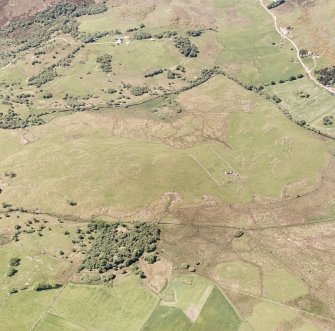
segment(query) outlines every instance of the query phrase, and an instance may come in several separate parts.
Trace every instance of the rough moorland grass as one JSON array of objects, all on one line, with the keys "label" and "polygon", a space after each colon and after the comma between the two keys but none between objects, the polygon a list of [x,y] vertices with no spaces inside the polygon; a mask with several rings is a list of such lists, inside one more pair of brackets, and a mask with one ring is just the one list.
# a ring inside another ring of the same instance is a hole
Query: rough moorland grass
[{"label": "rough moorland grass", "polygon": [[1,290],[0,288],[0,304],[6,303],[4,302],[7,300],[8,296],[9,296],[8,291],[6,288],[2,288]]},{"label": "rough moorland grass", "polygon": [[263,302],[256,305],[253,309],[252,315],[247,319],[251,326],[255,330],[262,330],[273,331],[277,330],[278,324],[284,321],[291,321],[298,316],[298,312],[292,309],[282,306],[280,306],[270,302]]},{"label": "rough moorland grass", "polygon": [[[318,64],[324,67],[325,66],[334,65],[334,45],[335,47],[334,39],[330,37],[334,26],[333,20],[335,9],[335,2],[321,2],[315,7],[309,7],[307,10],[308,13],[313,13],[308,20],[303,20],[297,24],[299,17],[306,15],[306,8],[299,3],[293,2],[289,4],[295,6],[289,10],[282,10],[278,7],[274,12],[283,26],[292,26],[294,30],[293,38],[300,49],[307,49],[317,53],[321,57],[316,59]],[[322,29],[316,29],[314,28],[322,22]]]},{"label": "rough moorland grass", "polygon": [[29,77],[29,76],[26,75],[25,70],[25,65],[23,60],[18,60],[17,63],[11,65],[7,68],[6,69],[0,70],[0,81],[11,83],[17,83],[23,81]]},{"label": "rough moorland grass", "polygon": [[260,294],[260,278],[259,271],[256,266],[242,261],[234,261],[230,262],[226,262],[218,266],[218,273],[223,281],[227,282],[230,285],[237,284],[243,291],[247,291],[256,294]]},{"label": "rough moorland grass", "polygon": [[113,286],[104,286],[82,285],[70,284],[62,293],[51,309],[50,312],[58,315],[78,325],[84,325],[88,328],[120,331],[125,330],[137,330],[146,320],[157,303],[158,298],[149,291],[141,287],[139,279],[135,276],[129,276],[114,283]]},{"label": "rough moorland grass", "polygon": [[306,324],[304,324],[300,326],[299,326],[292,331],[321,331],[321,329],[312,324],[304,323]]},{"label": "rough moorland grass", "polygon": [[[12,181],[10,186],[3,195],[4,199],[12,202],[16,205],[35,206],[37,202],[42,209],[50,211],[68,212],[87,211],[98,206],[109,206],[130,208],[144,206],[158,198],[165,192],[176,191],[185,194],[185,198],[192,200],[201,196],[204,192],[217,190],[202,171],[186,153],[161,144],[143,141],[134,141],[117,138],[93,136],[89,134],[86,138],[71,140],[65,137],[56,143],[51,137],[30,145],[24,152],[27,163],[31,163],[31,169],[27,168],[23,163],[16,162],[15,171],[21,174],[17,181]],[[30,182],[34,186],[29,196],[23,190],[17,191],[17,185],[23,182]],[[71,199],[79,203],[76,207],[70,207],[66,201]],[[8,168],[8,164],[1,166],[2,171]],[[49,192],[51,196],[45,199],[45,192]],[[203,180],[200,188],[198,181]],[[192,178],[199,178],[195,182]],[[34,203],[32,199],[34,195]]]},{"label": "rough moorland grass", "polygon": [[268,297],[274,300],[282,302],[295,299],[301,296],[308,294],[308,288],[302,280],[296,276],[291,274],[286,271],[282,269],[278,269],[273,271],[265,271],[263,279],[263,283],[265,291]]},{"label": "rough moorland grass", "polygon": [[[108,11],[98,15],[90,16],[83,16],[78,18],[79,28],[80,31],[90,32],[103,31],[114,29],[114,30],[118,29],[125,33],[127,29],[138,27],[141,23],[145,23],[146,27],[158,29],[165,27],[166,30],[171,28],[171,22],[175,17],[173,7],[177,5],[185,7],[185,4],[182,4],[178,1],[173,1],[168,4],[163,1],[156,1],[154,6],[149,3],[139,3],[135,1],[131,1],[126,3],[113,6],[109,6]],[[198,5],[193,1],[192,5]]]},{"label": "rough moorland grass", "polygon": [[[219,154],[234,168],[240,172],[241,178],[228,185],[222,187],[229,197],[235,199],[237,195],[236,188],[240,196],[245,194],[251,196],[251,187],[257,187],[258,194],[265,196],[273,196],[274,192],[279,193],[283,187],[280,182],[294,183],[303,182],[290,188],[292,194],[310,185],[310,179],[315,178],[310,171],[320,167],[325,160],[324,153],[326,148],[310,134],[286,119],[272,104],[265,101],[259,96],[243,91],[238,87],[230,84],[224,79],[215,78],[209,82],[193,90],[184,93],[177,100],[189,111],[197,105],[198,109],[209,113],[221,109],[225,113],[230,114],[230,122],[225,139],[233,149],[228,149],[221,145],[213,146],[207,146],[206,153],[209,154],[209,150],[213,149]],[[207,154],[203,159],[201,156],[202,152],[197,152],[203,147],[197,146],[191,151],[198,157],[201,162],[210,162]],[[310,146],[318,156],[312,158],[310,152],[306,150],[306,138],[311,142]],[[302,177],[298,175],[308,170]],[[218,89],[222,94],[219,98]],[[246,179],[249,185],[244,185]],[[307,168],[302,164],[308,164]],[[306,163],[300,161],[304,159]],[[310,165],[311,169],[307,170]]]},{"label": "rough moorland grass", "polygon": [[79,30],[83,32],[88,32],[90,33],[100,31],[106,31],[114,29],[121,29],[123,32],[129,28],[138,27],[139,23],[135,18],[130,15],[128,17],[124,17],[117,8],[110,7],[108,11],[98,15],[90,16],[83,16],[77,19],[79,26]]}]

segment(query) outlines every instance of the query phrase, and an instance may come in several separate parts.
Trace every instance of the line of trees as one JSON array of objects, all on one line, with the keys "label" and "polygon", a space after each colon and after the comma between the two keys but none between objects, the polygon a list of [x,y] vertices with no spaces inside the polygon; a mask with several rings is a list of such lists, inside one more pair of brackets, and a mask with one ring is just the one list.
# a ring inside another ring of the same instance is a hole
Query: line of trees
[{"label": "line of trees", "polygon": [[285,0],[276,0],[274,1],[267,6],[268,9],[272,9],[277,7],[285,3]]}]

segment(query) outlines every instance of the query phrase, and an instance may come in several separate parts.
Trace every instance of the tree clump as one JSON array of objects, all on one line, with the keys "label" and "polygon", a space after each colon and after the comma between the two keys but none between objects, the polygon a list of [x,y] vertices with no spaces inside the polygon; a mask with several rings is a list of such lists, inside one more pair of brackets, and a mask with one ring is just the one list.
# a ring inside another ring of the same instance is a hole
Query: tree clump
[{"label": "tree clump", "polygon": [[186,57],[197,57],[197,56],[199,52],[198,48],[195,44],[191,43],[190,39],[186,37],[176,37],[174,41],[175,41],[175,47],[177,47],[180,51],[181,55],[182,54]]},{"label": "tree clump", "polygon": [[308,50],[304,49],[300,49],[302,50],[299,50],[299,54],[300,58],[304,58],[308,57],[309,53]]},{"label": "tree clump", "polygon": [[54,68],[52,67],[50,67],[42,71],[38,74],[30,77],[28,80],[28,85],[33,85],[39,88],[43,85],[57,77],[58,75]]},{"label": "tree clump", "polygon": [[137,31],[139,32],[134,33],[133,37],[135,40],[139,40],[148,39],[152,38],[152,35],[150,33],[142,31]]},{"label": "tree clump", "polygon": [[157,260],[157,256],[153,254],[150,254],[145,257],[145,261],[149,264],[152,264],[156,262]]},{"label": "tree clump", "polygon": [[13,258],[11,258],[9,262],[9,265],[12,267],[19,266],[20,264],[21,259],[17,257]]},{"label": "tree clump", "polygon": [[144,86],[144,87],[139,86],[135,86],[130,89],[131,94],[135,96],[140,96],[149,92],[148,88]]},{"label": "tree clump", "polygon": [[324,85],[333,85],[335,82],[335,66],[331,67],[327,67],[316,71],[315,72],[318,76],[318,80]]},{"label": "tree clump", "polygon": [[[119,222],[114,223],[96,222],[91,222],[88,226],[88,233],[94,233],[94,238],[90,247],[85,253],[85,257],[82,263],[79,267],[78,272],[84,269],[93,270],[97,270],[102,273],[112,269],[115,270],[122,269],[131,265],[138,261],[145,253],[151,253],[155,251],[160,237],[160,231],[156,224],[138,223],[132,226],[128,226]],[[80,231],[79,235],[83,236]]]},{"label": "tree clump", "polygon": [[12,269],[11,267],[7,273],[7,277],[11,277],[15,275],[17,273],[17,269],[16,269],[12,267]]},{"label": "tree clump", "polygon": [[111,72],[112,70],[112,55],[108,54],[104,54],[106,55],[99,56],[96,60],[96,62],[100,64],[100,68],[105,72]]},{"label": "tree clump", "polygon": [[323,125],[328,126],[333,125],[334,121],[334,117],[331,115],[323,117]]}]

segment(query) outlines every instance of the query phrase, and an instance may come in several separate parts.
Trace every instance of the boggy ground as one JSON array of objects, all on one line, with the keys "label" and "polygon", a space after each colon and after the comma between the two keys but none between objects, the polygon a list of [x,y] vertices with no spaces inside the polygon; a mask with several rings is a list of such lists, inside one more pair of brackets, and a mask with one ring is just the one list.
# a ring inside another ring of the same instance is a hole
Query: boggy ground
[{"label": "boggy ground", "polygon": [[[253,203],[244,205],[224,204],[210,197],[204,197],[202,204],[185,208],[170,210],[169,216],[161,221],[163,237],[162,244],[165,253],[177,266],[184,262],[193,263],[200,262],[197,272],[207,277],[220,286],[249,322],[258,330],[256,322],[252,317],[256,310],[256,304],[273,305],[273,307],[288,309],[286,313],[292,312],[298,315],[289,322],[279,318],[277,327],[287,330],[302,324],[301,319],[307,319],[312,324],[318,324],[328,330],[334,329],[333,290],[335,278],[333,274],[334,260],[329,253],[334,249],[334,240],[333,217],[334,203],[331,198],[334,193],[334,160],[330,161],[329,167],[324,171],[320,185],[310,192],[302,196],[274,202]],[[238,239],[234,236],[238,229],[243,229],[244,235]]]}]

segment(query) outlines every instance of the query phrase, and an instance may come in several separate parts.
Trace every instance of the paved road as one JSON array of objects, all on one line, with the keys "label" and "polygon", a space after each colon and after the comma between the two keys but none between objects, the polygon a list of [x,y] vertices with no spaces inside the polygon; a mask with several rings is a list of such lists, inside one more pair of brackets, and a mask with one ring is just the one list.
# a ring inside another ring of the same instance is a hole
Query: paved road
[{"label": "paved road", "polygon": [[281,36],[284,39],[288,40],[296,50],[298,59],[305,71],[308,76],[314,83],[328,92],[334,95],[335,95],[335,91],[332,88],[325,86],[318,81],[312,74],[312,70],[311,70],[307,67],[303,61],[300,56],[300,51],[298,47],[293,40],[288,37],[287,35],[283,34],[278,26],[277,18],[273,13],[272,11],[268,9],[266,5],[263,2],[263,0],[259,0],[263,8],[270,14],[273,19],[275,27],[277,31]]}]

